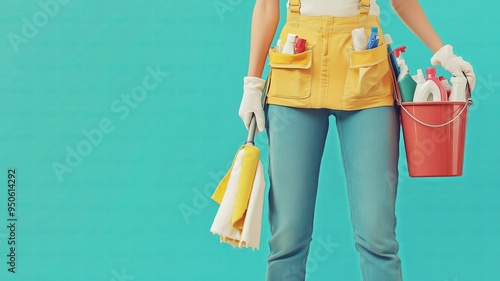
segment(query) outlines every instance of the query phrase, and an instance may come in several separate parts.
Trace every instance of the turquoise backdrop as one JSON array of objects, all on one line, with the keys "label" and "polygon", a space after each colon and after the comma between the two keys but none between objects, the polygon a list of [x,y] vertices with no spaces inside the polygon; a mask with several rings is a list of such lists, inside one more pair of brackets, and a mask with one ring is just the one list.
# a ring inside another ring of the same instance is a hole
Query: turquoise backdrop
[{"label": "turquoise backdrop", "polygon": [[[233,0],[149,1],[46,0],[28,1],[0,1],[0,242],[0,280],[47,281],[264,280],[269,234],[266,205],[260,250],[235,250],[208,232],[218,206],[208,198],[246,137],[246,131],[237,113],[242,92],[242,78],[247,70],[251,16],[254,1]],[[472,63],[477,74],[477,84],[469,117],[464,176],[455,178],[413,179],[408,176],[404,156],[400,158],[401,180],[397,200],[398,236],[405,281],[463,281],[500,280],[499,254],[500,250],[500,154],[495,148],[500,138],[500,92],[498,2],[491,0],[479,2],[422,0],[421,4],[443,40],[455,46],[456,52]],[[361,281],[358,255],[354,247],[344,178],[336,132],[331,129],[323,161],[312,252],[308,265],[308,280]],[[396,44],[409,46],[405,58],[412,71],[429,66],[430,51],[405,27],[385,1],[379,0],[383,30],[391,34]],[[10,239],[9,217],[16,219],[16,274],[9,272]],[[8,169],[16,170],[16,207],[13,218],[8,211]],[[267,150],[266,136],[264,132],[255,139],[267,167]],[[331,241],[326,260],[314,257],[314,250],[325,246],[317,241]],[[280,26],[285,22],[283,8]]]}]

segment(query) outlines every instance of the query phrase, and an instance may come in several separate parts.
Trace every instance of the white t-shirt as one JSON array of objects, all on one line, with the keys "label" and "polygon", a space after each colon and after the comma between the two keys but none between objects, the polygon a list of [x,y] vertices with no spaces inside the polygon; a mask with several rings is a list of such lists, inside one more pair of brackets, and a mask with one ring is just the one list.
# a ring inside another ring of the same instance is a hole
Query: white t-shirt
[{"label": "white t-shirt", "polygon": [[[359,0],[301,0],[301,6],[300,10],[301,14],[311,16],[321,16],[325,15],[334,16],[344,17],[349,16],[354,16],[359,14]],[[370,8],[369,15],[374,15],[378,16],[380,12],[380,7],[376,4],[376,0],[370,0]],[[287,3],[287,8],[289,7],[289,3]]]}]

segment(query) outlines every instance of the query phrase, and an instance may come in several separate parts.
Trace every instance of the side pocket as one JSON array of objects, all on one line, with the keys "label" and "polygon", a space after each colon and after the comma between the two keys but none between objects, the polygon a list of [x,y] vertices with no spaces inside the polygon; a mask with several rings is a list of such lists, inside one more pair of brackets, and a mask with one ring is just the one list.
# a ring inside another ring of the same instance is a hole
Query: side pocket
[{"label": "side pocket", "polygon": [[344,89],[346,98],[351,99],[360,99],[378,95],[385,95],[391,92],[391,84],[386,78],[389,71],[389,65],[386,46],[387,45],[384,44],[372,49],[361,51],[355,51],[351,48],[349,55],[349,68],[347,71]]},{"label": "side pocket", "polygon": [[266,94],[270,97],[275,97],[287,99],[304,99],[310,97],[311,93],[311,76],[312,54],[312,48],[309,46],[305,52],[298,54],[286,54],[278,53],[271,49],[269,51],[269,64],[271,68],[268,93]]}]

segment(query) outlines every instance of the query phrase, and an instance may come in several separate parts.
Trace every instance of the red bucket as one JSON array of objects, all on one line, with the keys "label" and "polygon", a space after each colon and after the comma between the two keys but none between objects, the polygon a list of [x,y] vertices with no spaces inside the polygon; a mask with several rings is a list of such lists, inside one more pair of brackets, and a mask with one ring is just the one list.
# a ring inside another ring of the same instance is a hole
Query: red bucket
[{"label": "red bucket", "polygon": [[[470,99],[470,86],[468,93],[468,100],[464,102],[452,102],[448,101],[440,102],[401,102],[401,93],[397,82],[395,82],[395,98],[397,103],[400,108],[403,133],[409,173],[410,177],[442,177],[461,176],[463,171],[464,152],[466,133],[466,128],[469,106],[473,103]],[[394,81],[397,81],[394,71],[391,66]]]},{"label": "red bucket", "polygon": [[410,177],[438,177],[461,176],[463,169],[464,150],[466,133],[466,128],[468,113],[468,108],[471,102],[404,102],[399,104],[401,111],[401,120],[402,126],[409,173]]}]

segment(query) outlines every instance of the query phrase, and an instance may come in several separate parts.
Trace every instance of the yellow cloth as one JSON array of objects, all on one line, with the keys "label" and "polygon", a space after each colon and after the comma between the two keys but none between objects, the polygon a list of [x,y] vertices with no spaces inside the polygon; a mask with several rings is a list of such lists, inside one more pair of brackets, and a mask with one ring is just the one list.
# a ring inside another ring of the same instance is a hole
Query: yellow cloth
[{"label": "yellow cloth", "polygon": [[244,145],[237,152],[230,169],[221,181],[212,195],[212,199],[221,205],[221,203],[227,188],[232,171],[239,153],[244,153],[241,165],[241,172],[239,176],[238,189],[236,196],[231,224],[234,228],[242,230],[244,223],[249,200],[252,189],[259,160],[259,156],[260,152],[258,148],[252,145]]},{"label": "yellow cloth", "polygon": [[259,158],[259,150],[251,145],[247,145],[240,148],[234,159],[230,169],[214,192],[211,198],[220,204],[210,230],[212,233],[220,236],[220,242],[229,244],[233,247],[259,249],[265,188],[264,168]]}]

